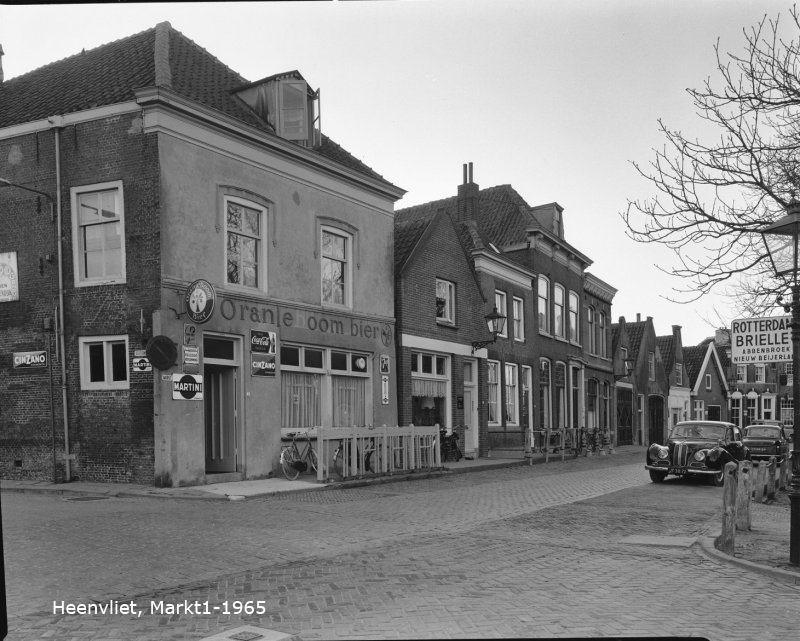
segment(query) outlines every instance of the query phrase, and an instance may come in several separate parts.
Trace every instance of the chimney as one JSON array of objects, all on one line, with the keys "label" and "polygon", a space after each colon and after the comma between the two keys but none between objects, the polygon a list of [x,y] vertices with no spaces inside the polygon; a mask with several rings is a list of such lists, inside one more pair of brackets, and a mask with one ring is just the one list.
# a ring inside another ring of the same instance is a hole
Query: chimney
[{"label": "chimney", "polygon": [[462,222],[476,219],[478,211],[479,187],[473,180],[473,163],[463,164],[463,184],[458,186],[458,191],[456,220]]},{"label": "chimney", "polygon": [[4,54],[4,52],[1,43],[0,45],[0,83],[3,83],[4,79],[4,75],[2,65],[2,58]]},{"label": "chimney", "polygon": [[638,313],[636,315],[636,322],[641,322],[641,315],[642,314]]}]

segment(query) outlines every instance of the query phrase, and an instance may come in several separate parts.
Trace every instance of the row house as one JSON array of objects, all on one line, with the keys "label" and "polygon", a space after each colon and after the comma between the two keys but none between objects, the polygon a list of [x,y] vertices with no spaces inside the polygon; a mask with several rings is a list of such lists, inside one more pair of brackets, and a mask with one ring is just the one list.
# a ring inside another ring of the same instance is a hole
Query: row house
[{"label": "row house", "polygon": [[708,338],[699,345],[683,347],[683,361],[687,376],[691,394],[691,414],[689,418],[697,420],[729,421],[728,399],[729,395],[726,372],[713,338]]},{"label": "row house", "polygon": [[722,328],[715,332],[714,342],[725,370],[729,393],[728,404],[730,421],[742,427],[761,421],[787,420],[787,424],[793,423],[791,377],[793,364],[779,362],[767,363],[735,364],[731,363],[731,346],[730,329]]},{"label": "row house", "polygon": [[657,336],[656,341],[662,360],[664,369],[668,380],[669,390],[667,400],[667,419],[666,432],[668,433],[675,424],[681,421],[688,420],[691,414],[691,394],[689,382],[685,368],[684,363],[681,327],[677,325],[672,325],[672,334],[664,336]]},{"label": "row house", "polygon": [[174,486],[265,477],[278,468],[281,440],[286,431],[315,427],[396,424],[398,411],[394,303],[394,203],[405,194],[320,131],[319,95],[296,70],[249,82],[165,22],[149,30],[64,59],[0,84],[0,293],[0,472],[5,477],[101,480]]},{"label": "row house", "polygon": [[[396,214],[396,230],[408,230],[416,225],[430,228],[441,215],[450,217],[463,242],[444,257],[428,257],[424,261],[433,261],[431,269],[422,269],[416,278],[420,291],[431,292],[434,286],[458,292],[458,282],[452,288],[436,263],[440,260],[460,264],[465,254],[471,261],[483,301],[475,322],[496,309],[507,321],[495,340],[485,345],[472,334],[473,346],[472,355],[478,358],[479,456],[497,449],[525,447],[533,433],[541,435],[543,430],[569,428],[608,432],[612,426],[613,388],[614,381],[609,317],[614,288],[585,271],[592,261],[564,240],[563,209],[556,203],[531,208],[511,186],[503,185],[481,190],[473,180],[471,164],[464,166],[464,180],[453,197],[398,210]],[[425,323],[417,329],[410,319],[418,299],[407,295],[411,281],[397,284],[398,325],[404,350],[408,337],[425,331]],[[456,410],[447,426],[461,428],[458,404],[463,381],[455,381]],[[398,357],[399,379],[406,377],[402,354]],[[404,252],[399,231],[396,235],[396,252]],[[433,251],[442,253],[447,244],[436,245]],[[466,436],[467,449],[471,451],[470,436]],[[451,352],[442,351],[445,360]]]},{"label": "row house", "polygon": [[618,323],[612,324],[612,348],[614,352],[617,390],[616,405],[618,426],[617,445],[647,445],[654,442],[662,442],[666,434],[668,403],[670,388],[670,379],[664,365],[652,319],[649,315],[644,321],[638,313],[635,321],[627,322],[624,316],[620,317]]}]

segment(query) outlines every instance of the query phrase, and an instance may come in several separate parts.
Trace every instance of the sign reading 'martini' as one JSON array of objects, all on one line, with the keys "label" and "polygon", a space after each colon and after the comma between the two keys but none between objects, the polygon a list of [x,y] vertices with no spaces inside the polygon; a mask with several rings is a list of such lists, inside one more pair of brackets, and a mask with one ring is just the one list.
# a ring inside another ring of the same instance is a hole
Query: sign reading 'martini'
[{"label": "sign reading 'martini'", "polygon": [[791,338],[790,316],[760,318],[733,320],[731,328],[731,360],[733,364],[741,364],[782,361],[791,361],[793,352]]}]

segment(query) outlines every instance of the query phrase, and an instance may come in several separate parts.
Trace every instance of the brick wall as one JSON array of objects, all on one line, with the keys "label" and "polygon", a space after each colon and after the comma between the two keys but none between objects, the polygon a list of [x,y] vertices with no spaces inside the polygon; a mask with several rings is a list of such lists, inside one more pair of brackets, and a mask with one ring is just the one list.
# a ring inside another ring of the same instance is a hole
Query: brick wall
[{"label": "brick wall", "polygon": [[[160,306],[159,177],[157,138],[142,133],[138,115],[126,115],[65,127],[60,133],[65,302],[65,331],[70,451],[76,456],[70,467],[72,479],[153,483],[153,373],[129,373],[134,350],[145,348],[153,311]],[[36,211],[47,207],[45,200],[15,189],[0,189],[0,225],[5,230],[0,241],[0,251],[19,251],[21,301],[0,304],[0,474],[7,478],[52,478],[53,432],[58,461],[56,474],[63,476],[63,429],[60,387],[60,363],[55,363],[52,422],[50,408],[49,377],[40,371],[19,372],[11,367],[10,353],[36,349],[54,337],[43,329],[45,317],[53,317],[57,295],[51,289],[57,264],[44,263],[40,274],[38,258],[45,250],[54,254],[50,216]],[[123,182],[125,222],[126,284],[74,288],[70,187],[118,180]],[[0,142],[0,176],[54,195],[56,190],[54,132],[46,131]],[[81,391],[78,349],[78,337],[125,334],[129,342],[128,366],[130,389],[113,391]],[[144,334],[140,330],[141,317],[147,325]]]}]

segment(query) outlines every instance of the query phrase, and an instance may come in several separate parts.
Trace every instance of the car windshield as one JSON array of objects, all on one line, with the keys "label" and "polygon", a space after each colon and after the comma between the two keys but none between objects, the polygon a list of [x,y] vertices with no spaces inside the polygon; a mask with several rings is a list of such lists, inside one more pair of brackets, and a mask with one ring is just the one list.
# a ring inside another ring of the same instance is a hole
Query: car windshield
[{"label": "car windshield", "polygon": [[745,437],[765,438],[774,439],[779,438],[780,434],[779,428],[768,426],[750,426],[745,429]]},{"label": "car windshield", "polygon": [[678,424],[673,429],[669,438],[689,438],[712,439],[719,439],[724,438],[726,429],[725,426],[720,425],[696,424]]}]

